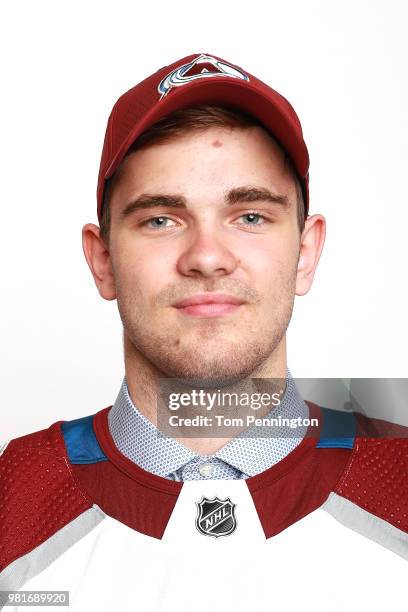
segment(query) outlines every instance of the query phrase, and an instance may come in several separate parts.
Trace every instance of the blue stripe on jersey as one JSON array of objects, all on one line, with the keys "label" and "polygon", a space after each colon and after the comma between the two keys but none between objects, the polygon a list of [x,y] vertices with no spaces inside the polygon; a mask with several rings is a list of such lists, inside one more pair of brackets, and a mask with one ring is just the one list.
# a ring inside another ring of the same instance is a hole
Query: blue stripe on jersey
[{"label": "blue stripe on jersey", "polygon": [[69,421],[65,421],[61,424],[61,428],[63,435],[68,456],[72,464],[88,464],[103,461],[108,461],[100,446],[94,432],[92,423],[94,415],[84,417]]},{"label": "blue stripe on jersey", "polygon": [[353,448],[356,432],[356,421],[354,413],[341,411],[322,407],[323,415],[323,424],[321,436],[315,448]]},{"label": "blue stripe on jersey", "polygon": [[[63,422],[61,428],[63,435],[68,456],[72,464],[88,464],[108,460],[101,448],[95,435],[92,424],[94,414],[77,419]],[[321,435],[315,448],[346,448],[353,449],[356,430],[356,422],[354,413],[334,410],[322,406],[323,418],[323,425]]]}]

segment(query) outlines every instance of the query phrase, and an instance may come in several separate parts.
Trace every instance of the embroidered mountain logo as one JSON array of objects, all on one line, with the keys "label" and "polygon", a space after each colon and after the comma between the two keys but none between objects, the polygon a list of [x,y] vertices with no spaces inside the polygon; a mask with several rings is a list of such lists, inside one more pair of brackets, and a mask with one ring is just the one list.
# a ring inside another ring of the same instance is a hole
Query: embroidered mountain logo
[{"label": "embroidered mountain logo", "polygon": [[204,535],[216,537],[224,536],[232,534],[235,530],[237,526],[235,511],[236,504],[232,503],[229,497],[222,500],[217,497],[210,499],[203,496],[199,502],[196,502],[197,509],[196,526],[199,532]]},{"label": "embroidered mountain logo", "polygon": [[200,79],[207,79],[215,77],[225,77],[249,81],[249,76],[235,66],[206,54],[201,54],[192,61],[177,67],[163,78],[158,85],[158,91],[163,99],[173,88],[176,88]]}]

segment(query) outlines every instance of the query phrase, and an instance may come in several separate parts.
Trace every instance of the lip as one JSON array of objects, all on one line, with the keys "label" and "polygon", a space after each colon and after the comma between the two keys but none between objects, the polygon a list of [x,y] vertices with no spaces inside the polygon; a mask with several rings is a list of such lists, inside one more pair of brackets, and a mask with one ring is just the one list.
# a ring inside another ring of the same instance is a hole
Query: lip
[{"label": "lip", "polygon": [[208,292],[193,295],[178,302],[173,305],[177,308],[183,308],[189,306],[199,305],[204,304],[227,304],[240,305],[244,302],[234,296],[228,294],[216,293],[212,293]]},{"label": "lip", "polygon": [[231,313],[238,309],[244,302],[238,298],[228,294],[207,292],[193,295],[172,305],[186,315],[202,317],[209,317],[220,316]]}]

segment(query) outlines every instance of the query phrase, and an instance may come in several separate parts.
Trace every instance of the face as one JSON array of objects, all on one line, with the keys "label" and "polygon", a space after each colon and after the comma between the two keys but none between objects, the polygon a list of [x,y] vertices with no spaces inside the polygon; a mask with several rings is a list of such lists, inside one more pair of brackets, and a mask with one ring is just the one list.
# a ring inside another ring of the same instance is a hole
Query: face
[{"label": "face", "polygon": [[98,287],[106,299],[116,298],[126,338],[133,351],[141,355],[167,376],[196,378],[216,381],[254,376],[282,345],[293,307],[301,248],[301,237],[297,222],[296,190],[293,178],[284,162],[283,153],[262,128],[232,129],[214,127],[201,132],[191,132],[168,143],[152,145],[129,155],[124,161],[111,197],[111,228],[108,261],[112,271],[112,295],[102,284]]}]

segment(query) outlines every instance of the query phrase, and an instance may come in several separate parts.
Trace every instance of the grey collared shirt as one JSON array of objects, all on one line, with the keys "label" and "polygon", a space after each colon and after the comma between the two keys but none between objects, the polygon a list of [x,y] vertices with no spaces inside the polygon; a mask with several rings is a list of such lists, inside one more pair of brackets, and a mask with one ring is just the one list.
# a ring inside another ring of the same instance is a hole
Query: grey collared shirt
[{"label": "grey collared shirt", "polygon": [[[291,452],[302,440],[307,429],[306,423],[293,430],[293,436],[286,428],[283,436],[279,437],[279,430],[272,433],[263,427],[253,426],[232,439],[214,454],[201,456],[172,438],[160,435],[156,426],[141,413],[133,403],[124,377],[118,396],[108,415],[109,428],[115,444],[124,455],[143,469],[155,474],[172,480],[237,479],[253,476],[265,470],[278,462]],[[285,391],[279,406],[273,408],[267,416],[295,419],[299,417],[307,421],[310,409],[301,397],[289,370],[287,370],[287,382]]]}]

